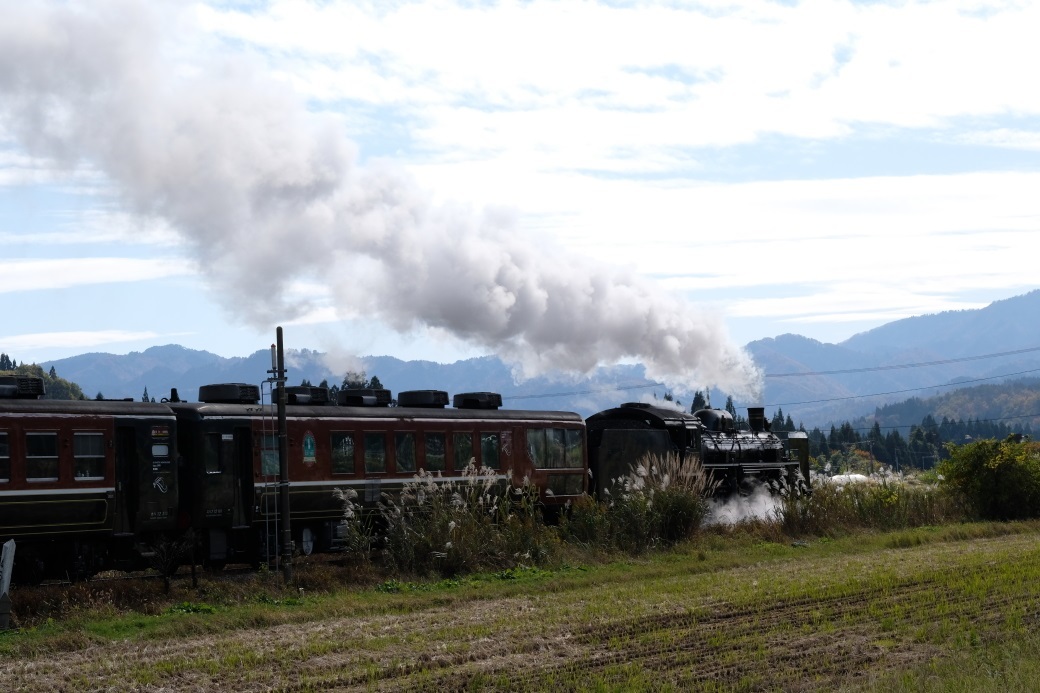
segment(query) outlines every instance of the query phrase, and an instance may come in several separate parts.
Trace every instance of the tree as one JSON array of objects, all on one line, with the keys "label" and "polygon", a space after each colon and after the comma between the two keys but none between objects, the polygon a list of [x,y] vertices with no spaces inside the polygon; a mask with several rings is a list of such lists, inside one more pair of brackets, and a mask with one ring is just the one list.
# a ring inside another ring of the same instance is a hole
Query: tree
[{"label": "tree", "polygon": [[53,379],[57,378],[57,376],[56,371],[54,366],[52,366],[49,371],[49,377]]},{"label": "tree", "polygon": [[100,401],[104,399],[104,398],[103,394],[99,391],[95,396],[95,400]]},{"label": "tree", "polygon": [[732,396],[728,396],[725,405],[725,410],[731,414],[736,420],[737,414],[735,406],[733,401]]},{"label": "tree", "polygon": [[987,439],[963,445],[946,444],[950,458],[939,463],[938,470],[943,479],[942,483],[960,493],[981,518],[992,520],[1011,520],[1037,517],[1040,513],[1040,443],[1025,441],[1021,436],[1013,435],[1002,441]]},{"label": "tree", "polygon": [[10,357],[5,353],[0,353],[0,371],[9,371],[14,369],[14,366]]},{"label": "tree", "polygon": [[341,389],[383,389],[383,386],[376,375],[369,379],[364,371],[359,372],[349,371],[344,376]]},{"label": "tree", "polygon": [[695,392],[690,412],[694,413],[699,410],[707,408],[708,404],[703,392],[699,390]]},{"label": "tree", "polygon": [[144,402],[149,402],[150,400],[148,392],[147,386],[145,386],[142,397],[141,401]]}]

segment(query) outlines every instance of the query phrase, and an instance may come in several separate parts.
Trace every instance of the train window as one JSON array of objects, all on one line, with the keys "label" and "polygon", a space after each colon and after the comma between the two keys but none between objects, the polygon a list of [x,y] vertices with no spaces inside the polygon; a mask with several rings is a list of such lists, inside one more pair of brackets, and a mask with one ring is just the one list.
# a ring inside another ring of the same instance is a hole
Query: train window
[{"label": "train window", "polygon": [[26,480],[31,481],[56,481],[58,477],[58,436],[56,432],[47,433],[26,433]]},{"label": "train window", "polygon": [[365,473],[386,473],[386,443],[384,433],[380,432],[364,433]]},{"label": "train window", "polygon": [[584,465],[581,430],[575,429],[564,429],[565,441],[564,459],[566,468],[582,468]]},{"label": "train window", "polygon": [[454,469],[458,471],[466,470],[474,456],[473,447],[473,433],[455,433],[453,437],[454,449]]},{"label": "train window", "polygon": [[0,432],[0,483],[5,483],[10,481],[10,451],[8,433],[4,432]]},{"label": "train window", "polygon": [[581,495],[585,491],[584,486],[585,474],[555,474],[549,475],[546,486],[547,490],[555,496],[568,496]]},{"label": "train window", "polygon": [[446,454],[446,433],[433,433],[427,432],[425,435],[425,461],[427,471],[443,471],[445,468]]},{"label": "train window", "polygon": [[332,461],[332,472],[335,474],[353,474],[355,471],[355,449],[354,434],[349,432],[332,432],[331,437]]},{"label": "train window", "polygon": [[74,478],[83,481],[104,479],[105,472],[104,436],[100,433],[75,433],[73,440],[74,472]]},{"label": "train window", "polygon": [[546,437],[544,429],[527,429],[527,440],[528,456],[533,465],[537,468],[545,467],[546,451]]},{"label": "train window", "polygon": [[261,475],[270,477],[279,476],[280,472],[279,447],[277,435],[272,433],[264,433],[262,436],[261,459]]},{"label": "train window", "polygon": [[416,467],[415,433],[410,432],[397,432],[395,436],[396,468],[397,472],[416,472]]},{"label": "train window", "polygon": [[499,437],[497,433],[481,433],[481,456],[482,466],[494,469],[500,469],[500,454]]},{"label": "train window", "polygon": [[203,455],[205,474],[220,474],[224,472],[225,460],[234,460],[234,434],[211,433],[204,436]]},{"label": "train window", "polygon": [[529,457],[536,468],[545,469],[556,469],[579,468],[583,466],[580,429],[528,429],[527,434]]}]

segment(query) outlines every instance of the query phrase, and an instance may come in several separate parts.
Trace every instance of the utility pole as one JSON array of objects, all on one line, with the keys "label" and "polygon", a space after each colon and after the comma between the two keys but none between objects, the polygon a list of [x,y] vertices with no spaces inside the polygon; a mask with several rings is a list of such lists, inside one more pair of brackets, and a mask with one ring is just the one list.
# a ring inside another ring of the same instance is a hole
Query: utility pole
[{"label": "utility pole", "polygon": [[278,448],[279,460],[279,512],[281,519],[281,561],[283,576],[287,585],[292,579],[292,549],[290,521],[289,474],[288,463],[288,444],[286,414],[287,397],[285,387],[285,376],[282,326],[277,328],[276,365],[275,380],[277,387]]}]

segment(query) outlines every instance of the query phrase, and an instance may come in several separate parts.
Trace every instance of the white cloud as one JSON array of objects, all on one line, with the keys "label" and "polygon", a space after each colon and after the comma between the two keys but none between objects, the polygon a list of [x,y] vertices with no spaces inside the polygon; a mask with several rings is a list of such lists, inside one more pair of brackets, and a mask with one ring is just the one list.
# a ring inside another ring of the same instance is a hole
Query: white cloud
[{"label": "white cloud", "polygon": [[0,294],[53,289],[67,289],[79,286],[114,283],[128,283],[194,274],[184,266],[183,260],[169,258],[137,259],[113,257],[89,258],[0,260]]},{"label": "white cloud", "polygon": [[901,127],[941,127],[962,116],[1040,113],[1040,93],[1027,88],[1030,66],[1040,63],[1040,47],[1031,30],[1040,23],[1037,3],[991,5],[981,14],[974,3],[901,3],[803,2],[793,6],[755,2],[689,5],[651,1],[630,6],[546,1],[485,4],[446,2],[378,4],[275,2],[259,13],[201,11],[210,31],[256,46],[297,87],[318,98],[396,107],[425,151],[449,159],[521,155],[534,156],[539,170],[551,169],[563,158],[594,169],[603,159],[624,166],[616,152],[749,143],[767,132],[811,139],[845,137],[856,123]]},{"label": "white cloud", "polygon": [[47,350],[58,348],[72,348],[83,349],[118,343],[148,340],[152,341],[162,337],[172,337],[178,335],[161,335],[155,332],[142,331],[101,330],[99,331],[72,331],[0,336],[0,343],[8,351],[24,351]]},{"label": "white cloud", "polygon": [[[10,60],[11,75],[38,71],[40,88],[81,103],[42,125],[25,113],[26,141],[62,163],[30,156],[11,145],[17,133],[0,117],[0,186],[60,184],[86,202],[47,212],[49,224],[29,232],[0,217],[3,245],[35,257],[65,243],[125,244],[131,253],[174,247],[198,258],[215,292],[237,315],[289,325],[325,327],[378,314],[378,296],[399,297],[382,317],[415,343],[438,332],[416,326],[426,318],[459,325],[465,338],[481,308],[507,300],[498,283],[477,299],[457,287],[483,292],[481,268],[516,269],[501,259],[515,250],[519,265],[561,275],[593,259],[612,277],[648,276],[667,293],[705,301],[732,317],[836,322],[886,319],[976,305],[962,293],[1034,286],[1039,176],[993,155],[977,173],[937,174],[979,168],[963,151],[983,149],[1008,157],[1040,149],[1040,91],[1028,88],[1040,58],[1040,3],[900,2],[573,2],[561,0],[373,3],[276,0],[242,10],[240,3],[194,5],[202,34],[168,2],[158,22],[132,1],[100,3],[105,11],[143,29],[106,38],[113,23],[84,21],[76,61]],[[0,293],[192,274],[180,259],[12,260],[0,260]],[[812,181],[786,167],[851,143],[839,173],[811,167]],[[94,12],[76,9],[36,28],[44,37]],[[930,175],[876,175],[854,158],[891,158],[876,167]],[[554,291],[583,299],[578,283],[550,280]],[[387,268],[358,257],[392,247]],[[77,92],[97,78],[108,86],[79,102]],[[413,184],[376,158],[387,157],[416,177]],[[440,306],[429,300],[435,289],[453,300]],[[473,229],[491,226],[498,246]],[[722,179],[783,178],[729,184]],[[905,140],[929,146],[902,152]],[[555,328],[564,334],[574,320],[560,320]],[[766,151],[778,139],[787,150]]]}]

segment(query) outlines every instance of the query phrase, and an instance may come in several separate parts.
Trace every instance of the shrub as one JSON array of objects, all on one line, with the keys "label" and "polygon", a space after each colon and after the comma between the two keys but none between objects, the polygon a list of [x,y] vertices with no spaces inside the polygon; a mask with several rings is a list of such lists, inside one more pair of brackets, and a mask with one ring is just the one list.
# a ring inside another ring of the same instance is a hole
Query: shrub
[{"label": "shrub", "polygon": [[339,531],[344,544],[344,550],[347,556],[362,564],[370,563],[371,553],[375,537],[371,516],[363,512],[361,504],[357,501],[358,495],[354,489],[341,490],[336,488],[333,493],[335,498],[343,503],[344,511],[343,518],[340,524]]},{"label": "shrub", "polygon": [[848,531],[863,529],[892,530],[939,524],[964,517],[962,507],[948,494],[936,486],[911,484],[900,478],[882,474],[867,482],[840,485],[824,482],[815,484],[811,495],[783,497],[778,503],[776,513],[782,529],[791,536],[808,535],[831,536]]},{"label": "shrub", "polygon": [[631,553],[639,553],[658,545],[675,543],[694,536],[708,511],[707,497],[713,484],[697,462],[681,463],[675,453],[662,456],[648,454],[635,463],[627,476],[614,479],[606,490],[604,503],[585,496],[573,504],[562,524],[564,536],[581,544],[615,548]]},{"label": "shrub", "polygon": [[487,468],[477,468],[471,461],[460,481],[448,480],[422,470],[397,496],[384,495],[379,507],[383,530],[383,557],[389,567],[403,573],[422,574],[434,572],[449,576],[486,569],[504,569],[528,562],[541,563],[554,556],[559,543],[555,531],[542,523],[538,491],[527,479],[519,487],[503,483],[498,471]]},{"label": "shrub", "polygon": [[1006,520],[1040,517],[1040,443],[1024,440],[1014,435],[1002,441],[982,440],[963,445],[946,444],[951,457],[941,462],[938,469],[944,487],[963,498],[974,513],[982,519]]}]

